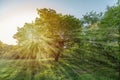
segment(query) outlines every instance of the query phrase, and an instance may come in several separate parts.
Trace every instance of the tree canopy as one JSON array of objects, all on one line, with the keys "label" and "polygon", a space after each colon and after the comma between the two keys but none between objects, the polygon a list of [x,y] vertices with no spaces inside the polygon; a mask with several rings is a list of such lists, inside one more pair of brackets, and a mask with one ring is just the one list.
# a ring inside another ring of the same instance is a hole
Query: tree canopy
[{"label": "tree canopy", "polygon": [[[56,11],[52,9],[48,9],[44,8],[45,9],[37,9],[39,17],[40,18],[36,18],[35,22],[31,23],[26,23],[23,28],[18,28],[18,32],[14,35],[14,38],[18,40],[18,43],[20,47],[21,45],[21,50],[24,55],[24,56],[29,57],[36,58],[41,55],[44,54],[48,55],[48,54],[52,53],[52,54],[55,58],[56,61],[58,61],[58,59],[61,53],[64,49],[63,48],[67,47],[67,46],[70,41],[74,41],[73,42],[80,36],[77,35],[80,35],[81,27],[82,25],[79,19],[75,18],[74,16],[68,15],[64,15],[57,13],[56,12]],[[25,54],[26,52],[26,56]],[[26,50],[23,50],[24,49]]]}]

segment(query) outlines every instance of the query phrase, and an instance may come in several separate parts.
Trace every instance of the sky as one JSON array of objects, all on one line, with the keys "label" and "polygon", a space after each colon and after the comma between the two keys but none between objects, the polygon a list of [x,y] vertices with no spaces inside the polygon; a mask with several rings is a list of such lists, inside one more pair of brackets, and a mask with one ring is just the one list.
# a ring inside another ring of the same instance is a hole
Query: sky
[{"label": "sky", "polygon": [[73,15],[78,18],[80,18],[86,13],[92,11],[100,12],[104,12],[106,10],[106,6],[113,6],[118,1],[116,0],[0,0],[0,41],[1,41],[7,44],[16,44],[16,41],[13,37],[13,36],[17,31],[17,27],[23,27],[24,23],[30,23],[35,20],[36,17],[38,17],[36,9],[39,8],[39,9],[46,8],[50,8],[55,10],[59,13],[65,14],[69,14]]}]

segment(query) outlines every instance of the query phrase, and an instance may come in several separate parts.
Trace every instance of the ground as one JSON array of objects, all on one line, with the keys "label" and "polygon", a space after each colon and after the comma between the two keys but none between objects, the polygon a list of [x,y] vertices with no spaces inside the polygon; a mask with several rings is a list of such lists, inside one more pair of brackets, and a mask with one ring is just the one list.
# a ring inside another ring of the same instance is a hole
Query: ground
[{"label": "ground", "polygon": [[48,59],[44,60],[38,60],[40,61],[32,60],[9,60],[1,59],[0,62],[0,80],[116,80],[113,78],[102,75],[96,74],[98,73],[91,72],[91,70],[87,69],[87,67],[89,68],[92,66],[88,65],[84,64],[84,65],[79,61],[77,59],[77,61],[73,59],[62,59],[58,62],[55,62],[55,61],[51,59],[47,60]]}]

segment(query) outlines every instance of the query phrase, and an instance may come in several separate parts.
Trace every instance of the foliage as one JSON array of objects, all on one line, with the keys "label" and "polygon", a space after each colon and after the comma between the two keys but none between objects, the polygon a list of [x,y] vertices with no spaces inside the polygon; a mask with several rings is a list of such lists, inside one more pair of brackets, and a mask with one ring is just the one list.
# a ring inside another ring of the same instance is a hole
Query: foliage
[{"label": "foliage", "polygon": [[64,15],[56,13],[57,12],[51,9],[46,9],[46,8],[44,9],[38,9],[38,14],[40,17],[41,18],[36,18],[35,23],[28,24],[26,23],[23,28],[18,28],[18,32],[14,35],[14,38],[18,40],[18,43],[21,47],[21,54],[23,54],[23,56],[30,58],[30,56],[35,59],[36,57],[40,56],[45,53],[47,54],[52,53],[55,58],[55,59],[57,62],[59,57],[61,53],[61,52],[66,45],[67,48],[67,43],[70,41],[74,41],[77,37],[78,35],[76,34],[80,34],[81,22],[76,18],[70,15]]},{"label": "foliage", "polygon": [[[60,13],[57,13],[55,10],[51,9],[37,9],[39,17],[36,18],[34,22],[30,23],[26,23],[23,27],[19,28],[18,27],[18,31],[14,36],[14,38],[17,39],[17,45],[9,45],[5,44],[2,42],[0,42],[0,54],[1,58],[0,67],[1,71],[0,72],[0,79],[13,80],[27,80],[25,79],[34,80],[68,80],[115,80],[120,79],[120,48],[119,50],[120,42],[120,7],[119,3],[114,6],[110,7],[109,6],[104,14],[100,13],[94,12],[93,11],[85,14],[82,19],[78,19],[73,16],[69,15],[64,15]],[[53,61],[53,57],[54,59],[56,62]],[[13,69],[16,68],[16,70]],[[3,67],[6,66],[5,68]]]}]

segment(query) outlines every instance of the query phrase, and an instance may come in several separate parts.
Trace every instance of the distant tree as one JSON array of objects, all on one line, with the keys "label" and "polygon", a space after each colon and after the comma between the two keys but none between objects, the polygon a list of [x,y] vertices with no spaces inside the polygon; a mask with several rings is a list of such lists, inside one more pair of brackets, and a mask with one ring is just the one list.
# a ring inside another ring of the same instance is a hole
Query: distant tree
[{"label": "distant tree", "polygon": [[94,24],[100,22],[100,21],[102,17],[103,13],[98,13],[94,11],[90,11],[92,12],[89,12],[82,16],[84,17],[81,19],[83,24],[88,27],[89,26]]},{"label": "distant tree", "polygon": [[6,44],[1,41],[0,42],[0,58],[8,58],[11,54],[9,53],[13,50],[12,47],[14,46]]},{"label": "distant tree", "polygon": [[4,46],[5,46],[1,40],[0,42],[0,57],[4,52]]}]

